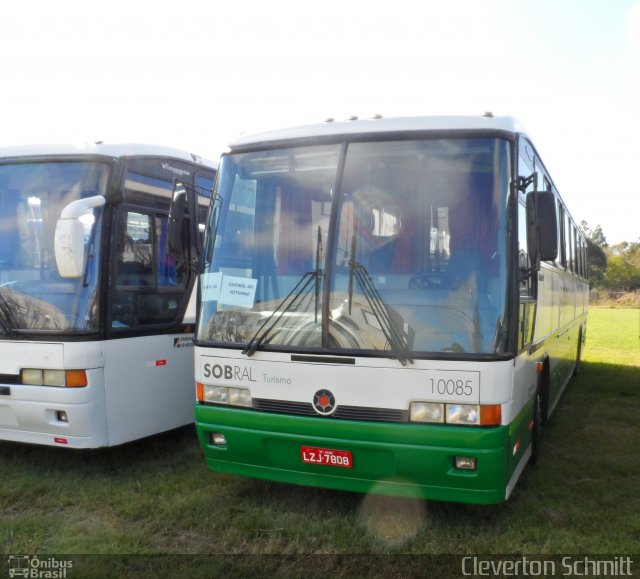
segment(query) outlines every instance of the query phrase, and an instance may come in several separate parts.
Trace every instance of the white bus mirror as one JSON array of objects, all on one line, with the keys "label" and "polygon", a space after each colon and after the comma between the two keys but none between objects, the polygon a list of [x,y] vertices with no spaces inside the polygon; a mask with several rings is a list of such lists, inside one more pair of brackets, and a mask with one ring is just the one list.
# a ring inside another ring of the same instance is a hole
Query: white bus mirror
[{"label": "white bus mirror", "polygon": [[83,275],[85,256],[85,223],[83,219],[92,208],[105,205],[105,198],[101,195],[74,201],[64,208],[56,224],[54,239],[54,250],[58,272],[62,278],[78,278]]}]

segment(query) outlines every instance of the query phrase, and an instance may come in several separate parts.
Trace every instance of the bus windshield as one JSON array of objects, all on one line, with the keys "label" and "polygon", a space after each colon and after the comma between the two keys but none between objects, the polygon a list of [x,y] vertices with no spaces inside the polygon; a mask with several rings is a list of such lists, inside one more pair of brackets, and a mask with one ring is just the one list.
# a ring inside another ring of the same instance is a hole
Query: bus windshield
[{"label": "bus windshield", "polygon": [[198,339],[236,347],[240,345],[249,355],[257,348],[383,355],[410,362],[414,355],[439,353],[492,354],[503,352],[506,344],[507,246],[507,196],[510,182],[508,141],[492,138],[450,138],[446,139],[382,141],[296,147],[231,154],[222,158],[217,189],[223,207],[208,231],[215,231],[212,256],[202,275]]},{"label": "bus windshield", "polygon": [[84,226],[86,261],[84,275],[77,279],[62,278],[59,274],[54,253],[54,234],[57,222],[63,209],[72,202],[82,198],[104,195],[110,170],[106,164],[90,162],[24,162],[0,165],[0,338],[4,339],[39,333],[58,333],[97,330],[99,309],[96,294],[99,258],[100,209],[91,209],[79,219]]}]

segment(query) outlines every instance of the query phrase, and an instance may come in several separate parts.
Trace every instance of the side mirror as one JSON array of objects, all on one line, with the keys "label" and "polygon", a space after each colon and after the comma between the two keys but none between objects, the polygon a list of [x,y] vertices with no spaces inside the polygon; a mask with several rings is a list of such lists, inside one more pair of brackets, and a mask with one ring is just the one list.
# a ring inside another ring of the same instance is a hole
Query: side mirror
[{"label": "side mirror", "polygon": [[211,263],[213,256],[213,252],[215,244],[217,232],[217,227],[221,210],[220,199],[218,196],[214,201],[210,208],[210,222],[212,226],[206,239],[207,244],[204,248],[204,259],[205,263]]},{"label": "side mirror", "polygon": [[105,198],[101,195],[74,201],[64,208],[56,224],[54,239],[54,253],[59,274],[64,278],[78,278],[83,275],[85,258],[85,223],[82,219],[87,215],[88,211],[95,207],[102,207],[105,203]]},{"label": "side mirror", "polygon": [[182,236],[182,232],[185,215],[185,209],[188,203],[188,193],[186,185],[179,181],[175,181],[173,187],[172,198],[169,212],[168,231],[168,252],[172,255],[182,255],[183,251]]},{"label": "side mirror", "polygon": [[554,261],[558,256],[557,216],[555,195],[549,191],[534,191],[527,195],[526,203],[527,225],[527,248],[530,260],[537,267],[541,261]]},{"label": "side mirror", "polygon": [[[200,203],[196,185],[175,180],[174,183],[168,221],[167,249],[169,254],[182,261],[188,252],[188,259],[192,266],[196,266],[202,252],[202,234],[198,220],[198,212]],[[187,220],[187,239],[185,240],[185,233],[184,224]],[[183,247],[186,240],[188,247]]]}]

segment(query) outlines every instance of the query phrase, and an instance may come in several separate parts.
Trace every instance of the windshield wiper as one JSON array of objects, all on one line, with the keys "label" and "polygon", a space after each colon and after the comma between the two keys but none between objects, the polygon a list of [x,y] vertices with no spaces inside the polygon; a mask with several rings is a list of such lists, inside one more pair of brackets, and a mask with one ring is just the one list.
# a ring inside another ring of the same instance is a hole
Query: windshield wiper
[{"label": "windshield wiper", "polygon": [[318,230],[316,250],[316,269],[305,273],[291,291],[278,305],[264,322],[246,345],[242,352],[249,357],[253,355],[258,348],[263,344],[274,328],[288,311],[292,310],[308,295],[312,288],[314,289],[315,300],[314,309],[315,323],[317,323],[318,315],[318,308],[321,290],[319,281],[322,276],[322,270],[320,267],[320,262],[322,251],[322,240],[321,229],[319,225]]},{"label": "windshield wiper", "polygon": [[414,362],[407,347],[405,340],[392,320],[388,306],[373,283],[364,265],[356,261],[356,238],[355,233],[352,238],[349,265],[348,300],[349,315],[351,315],[354,285],[354,279],[358,282],[369,305],[392,352],[402,365],[413,364]]}]

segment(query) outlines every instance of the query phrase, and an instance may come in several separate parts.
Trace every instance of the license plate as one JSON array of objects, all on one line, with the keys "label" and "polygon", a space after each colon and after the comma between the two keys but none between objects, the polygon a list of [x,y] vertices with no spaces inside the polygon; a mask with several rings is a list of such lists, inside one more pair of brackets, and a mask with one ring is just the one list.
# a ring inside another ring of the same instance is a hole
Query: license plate
[{"label": "license plate", "polygon": [[301,457],[303,463],[314,464],[347,468],[352,468],[353,466],[352,454],[348,451],[309,447],[303,446],[301,449]]}]

